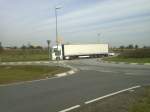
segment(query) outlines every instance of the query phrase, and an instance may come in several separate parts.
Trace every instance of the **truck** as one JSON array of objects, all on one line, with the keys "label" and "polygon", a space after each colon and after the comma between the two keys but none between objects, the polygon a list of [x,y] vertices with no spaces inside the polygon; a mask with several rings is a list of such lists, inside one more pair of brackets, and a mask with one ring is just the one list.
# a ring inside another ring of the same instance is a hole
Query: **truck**
[{"label": "truck", "polygon": [[83,58],[96,58],[106,56],[108,56],[109,53],[108,52],[109,47],[108,44],[64,44],[60,45],[54,46],[52,48],[52,60],[66,60],[70,59]]}]

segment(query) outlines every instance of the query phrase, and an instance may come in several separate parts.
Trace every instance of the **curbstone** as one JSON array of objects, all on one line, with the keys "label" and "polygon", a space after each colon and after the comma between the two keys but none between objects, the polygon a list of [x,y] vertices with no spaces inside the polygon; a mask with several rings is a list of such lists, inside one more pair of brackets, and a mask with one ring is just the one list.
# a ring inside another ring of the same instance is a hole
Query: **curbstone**
[{"label": "curbstone", "polygon": [[75,73],[76,72],[72,70],[67,72],[69,75],[70,73],[70,75]]},{"label": "curbstone", "polygon": [[67,75],[67,73],[59,73],[61,74],[57,74],[54,76],[58,77],[62,77]]}]

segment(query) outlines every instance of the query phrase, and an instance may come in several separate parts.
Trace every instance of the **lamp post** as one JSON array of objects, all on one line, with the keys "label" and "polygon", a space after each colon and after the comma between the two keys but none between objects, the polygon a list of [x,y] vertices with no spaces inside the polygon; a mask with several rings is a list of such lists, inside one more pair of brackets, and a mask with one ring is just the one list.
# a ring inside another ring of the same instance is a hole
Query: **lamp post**
[{"label": "lamp post", "polygon": [[[57,20],[57,10],[61,9],[61,7],[55,7],[55,12],[56,24],[56,38],[57,50],[57,51],[59,55],[58,48],[58,33]],[[58,60],[58,59],[57,58],[57,60]]]}]

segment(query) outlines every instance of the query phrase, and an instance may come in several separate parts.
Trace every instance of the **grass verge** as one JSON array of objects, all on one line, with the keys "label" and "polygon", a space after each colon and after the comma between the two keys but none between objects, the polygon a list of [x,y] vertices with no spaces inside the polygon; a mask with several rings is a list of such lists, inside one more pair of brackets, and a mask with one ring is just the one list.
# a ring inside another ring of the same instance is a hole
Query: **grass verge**
[{"label": "grass verge", "polygon": [[90,104],[81,106],[80,108],[70,111],[73,112],[150,112],[150,87],[143,87],[141,88],[136,89],[133,91],[127,91],[123,93],[107,98]]},{"label": "grass verge", "polygon": [[47,50],[34,50],[30,49],[32,50],[28,49],[26,50],[22,50],[18,49],[20,50],[5,50],[1,52],[0,53],[0,62],[10,62],[25,61],[37,61],[44,60],[48,60],[48,54]]},{"label": "grass verge", "polygon": [[10,66],[7,65],[7,66],[0,65],[0,84],[6,84],[15,82],[26,81],[38,79],[42,79],[42,78],[54,76],[56,74],[65,72],[71,69],[62,67],[54,66],[42,66],[34,65],[34,66],[32,65]]},{"label": "grass verge", "polygon": [[140,97],[142,98],[140,98],[132,105],[131,106],[129,109],[129,112],[150,112],[150,87],[146,87],[145,90],[144,90],[142,95]]},{"label": "grass verge", "polygon": [[150,63],[150,58],[127,58],[116,56],[118,57],[113,57],[103,58],[104,61],[108,61],[121,62],[134,63]]}]

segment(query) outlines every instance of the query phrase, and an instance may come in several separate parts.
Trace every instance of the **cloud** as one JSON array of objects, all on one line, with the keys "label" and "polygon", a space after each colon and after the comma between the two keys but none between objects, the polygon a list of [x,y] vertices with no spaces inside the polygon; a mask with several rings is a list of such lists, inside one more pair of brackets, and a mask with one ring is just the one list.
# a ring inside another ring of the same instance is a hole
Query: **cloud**
[{"label": "cloud", "polygon": [[[30,1],[26,1],[25,3],[26,5],[21,5],[22,9],[21,11],[18,11],[17,5],[15,5],[14,13],[9,12],[9,10],[4,10],[6,11],[0,9],[1,14],[0,15],[3,19],[0,23],[3,28],[3,35],[5,32],[5,41],[9,39],[12,40],[18,38],[22,35],[22,41],[27,39],[32,41],[36,41],[35,37],[36,38],[47,37],[51,37],[52,40],[55,40],[55,19],[54,8],[56,4],[60,4],[64,7],[58,11],[58,26],[59,34],[67,41],[71,40],[76,42],[81,40],[86,41],[96,41],[91,39],[94,34],[97,39],[97,32],[102,32],[103,36],[107,36],[105,42],[111,40],[112,44],[116,41],[116,36],[123,35],[124,38],[128,38],[130,41],[130,37],[134,35],[137,39],[142,38],[138,35],[143,34],[146,39],[150,33],[148,33],[150,28],[150,0],[124,0],[126,1],[120,0],[93,0],[91,3],[91,0],[66,0],[38,1],[35,5],[35,0]],[[117,42],[121,42],[122,38],[117,38]],[[30,9],[26,9],[26,6],[29,2],[30,3],[28,7]],[[147,44],[147,40],[142,42]],[[22,13],[20,12],[23,10],[25,11]],[[44,39],[40,41],[45,41]],[[15,14],[15,16],[12,15]]]},{"label": "cloud", "polygon": [[[135,18],[142,16],[145,16],[150,14],[150,5],[147,0],[142,0],[144,1],[139,0],[135,0],[129,1],[131,0],[126,0],[126,2],[118,1],[114,0],[116,1],[105,3],[107,2],[103,3],[96,4],[92,7],[91,7],[84,9],[79,10],[66,15],[65,14],[61,17],[62,16],[57,17],[60,18],[58,21],[62,26],[63,29],[78,29],[83,26],[91,25],[96,23],[99,24],[105,23],[108,24],[106,22],[110,23],[111,22],[118,21],[126,19],[130,19]],[[40,29],[46,30],[44,29],[48,28],[54,28],[55,26],[55,18],[51,18],[51,19],[44,21],[39,25]]]}]

